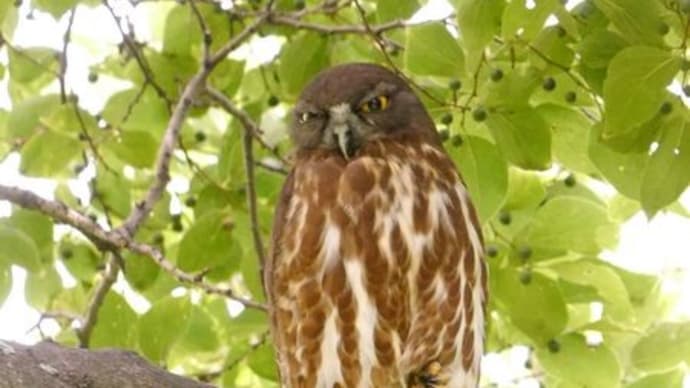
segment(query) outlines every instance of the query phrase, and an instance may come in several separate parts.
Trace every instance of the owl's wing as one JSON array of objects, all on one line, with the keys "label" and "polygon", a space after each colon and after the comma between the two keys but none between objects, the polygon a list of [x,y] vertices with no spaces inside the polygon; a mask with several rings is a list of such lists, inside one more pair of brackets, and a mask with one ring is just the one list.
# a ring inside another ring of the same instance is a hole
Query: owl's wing
[{"label": "owl's wing", "polygon": [[270,250],[265,262],[261,270],[261,276],[266,296],[269,302],[273,300],[270,276],[273,270],[276,258],[280,256],[282,247],[281,242],[286,224],[286,216],[288,207],[293,195],[294,187],[294,170],[291,170],[287,176],[279,196],[278,202],[275,210],[272,231]]}]

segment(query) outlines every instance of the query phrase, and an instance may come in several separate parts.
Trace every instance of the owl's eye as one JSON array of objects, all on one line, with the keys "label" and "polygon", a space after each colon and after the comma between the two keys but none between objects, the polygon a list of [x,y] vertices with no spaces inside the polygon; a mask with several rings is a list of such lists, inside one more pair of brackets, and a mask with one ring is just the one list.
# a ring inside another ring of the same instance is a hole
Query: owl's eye
[{"label": "owl's eye", "polygon": [[360,110],[365,113],[376,112],[384,110],[388,107],[389,103],[388,96],[380,95],[366,101],[360,106]]},{"label": "owl's eye", "polygon": [[300,124],[303,124],[317,117],[318,115],[319,114],[312,112],[307,111],[300,113],[296,116]]}]

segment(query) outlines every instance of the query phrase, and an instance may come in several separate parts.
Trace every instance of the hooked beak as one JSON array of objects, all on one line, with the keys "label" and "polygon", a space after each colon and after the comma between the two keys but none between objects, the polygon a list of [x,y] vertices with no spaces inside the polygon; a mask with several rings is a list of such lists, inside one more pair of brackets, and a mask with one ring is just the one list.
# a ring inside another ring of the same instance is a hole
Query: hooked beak
[{"label": "hooked beak", "polygon": [[334,127],[333,132],[335,137],[339,148],[344,158],[348,160],[353,156],[355,149],[354,139],[352,131],[349,125],[344,124]]}]

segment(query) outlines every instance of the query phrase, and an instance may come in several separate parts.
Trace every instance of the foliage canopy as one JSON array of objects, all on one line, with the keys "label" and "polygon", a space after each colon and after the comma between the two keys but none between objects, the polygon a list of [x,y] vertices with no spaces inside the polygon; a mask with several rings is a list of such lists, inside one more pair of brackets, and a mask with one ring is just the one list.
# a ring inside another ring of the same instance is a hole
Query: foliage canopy
[{"label": "foliage canopy", "polygon": [[[678,93],[689,95],[687,50],[690,3],[684,0],[588,0],[570,8],[558,0],[453,0],[453,14],[441,20],[418,22],[408,20],[425,4],[420,0],[290,1],[196,1],[33,0],[0,1],[0,35],[6,60],[0,67],[13,108],[0,111],[0,158],[19,152],[21,174],[49,179],[56,183],[55,198],[88,217],[67,217],[64,209],[31,211],[25,196],[11,197],[1,185],[0,197],[15,203],[10,217],[0,220],[0,302],[12,287],[11,264],[27,269],[27,303],[57,319],[63,327],[57,339],[63,343],[133,349],[154,362],[224,386],[275,386],[276,373],[262,300],[259,264],[285,168],[288,149],[284,128],[290,117],[284,114],[308,79],[325,66],[352,61],[377,62],[401,71],[414,85],[435,121],[476,202],[486,235],[491,291],[487,340],[488,351],[499,351],[520,343],[530,346],[534,374],[549,387],[679,387],[690,358],[690,323],[666,321],[667,306],[657,277],[629,272],[600,260],[601,251],[616,247],[619,226],[640,209],[652,216],[662,210],[689,214],[675,201],[690,183],[690,114]],[[15,30],[22,19],[45,14],[63,22],[62,46],[15,44]],[[121,32],[118,43],[108,43],[72,27],[97,14]],[[276,57],[255,67],[236,53],[243,43],[280,42]],[[151,305],[139,314],[112,285],[118,274]],[[67,76],[76,50],[96,59],[77,81]],[[72,189],[77,175],[91,190],[87,200],[79,199]],[[76,279],[76,286],[65,288],[55,267],[60,264]],[[591,188],[594,181],[608,182],[618,193],[609,197]],[[230,315],[225,301],[237,297],[248,307]],[[95,90],[105,99],[102,104],[83,100]],[[126,81],[124,89],[108,90],[113,80]],[[55,229],[56,220],[73,226],[67,231]],[[592,332],[600,332],[604,342],[591,343]],[[603,314],[592,314],[592,305],[603,305]],[[169,176],[181,184],[166,186]]]}]

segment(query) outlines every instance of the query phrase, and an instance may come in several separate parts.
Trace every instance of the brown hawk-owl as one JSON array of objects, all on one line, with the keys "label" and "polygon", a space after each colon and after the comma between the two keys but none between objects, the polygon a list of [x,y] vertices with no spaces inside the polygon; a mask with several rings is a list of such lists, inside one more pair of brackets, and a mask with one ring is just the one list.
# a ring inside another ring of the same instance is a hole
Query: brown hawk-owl
[{"label": "brown hawk-owl", "polygon": [[346,64],[326,70],[308,84],[295,107],[291,136],[296,146],[294,166],[285,183],[275,215],[272,251],[263,273],[271,311],[272,329],[283,387],[476,387],[482,351],[486,281],[481,230],[465,187],[452,162],[443,149],[432,120],[407,83],[385,68],[370,64]]}]

